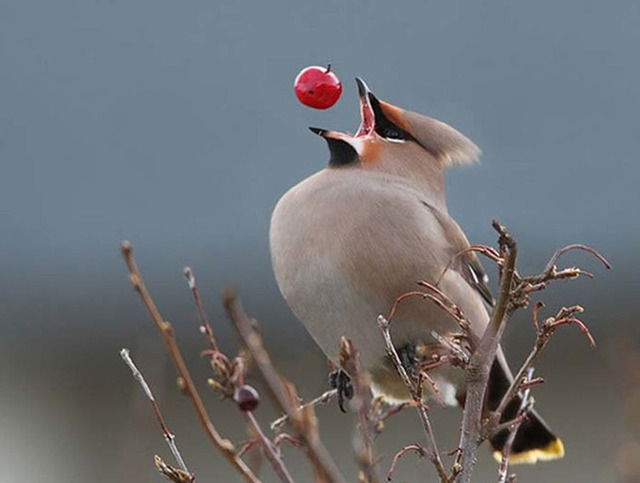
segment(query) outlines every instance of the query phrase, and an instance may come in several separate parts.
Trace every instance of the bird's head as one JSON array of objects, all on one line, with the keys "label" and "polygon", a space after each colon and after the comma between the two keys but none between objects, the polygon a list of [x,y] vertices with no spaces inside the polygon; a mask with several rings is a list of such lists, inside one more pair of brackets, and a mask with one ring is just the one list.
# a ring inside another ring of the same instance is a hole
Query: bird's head
[{"label": "bird's head", "polygon": [[433,168],[443,168],[452,163],[467,163],[475,161],[479,158],[480,150],[467,138],[449,125],[429,117],[399,108],[377,98],[362,79],[356,78],[360,103],[361,123],[355,135],[313,127],[309,129],[324,138],[328,143],[331,155],[329,162],[330,167],[358,166],[394,172],[420,170],[428,163]]}]

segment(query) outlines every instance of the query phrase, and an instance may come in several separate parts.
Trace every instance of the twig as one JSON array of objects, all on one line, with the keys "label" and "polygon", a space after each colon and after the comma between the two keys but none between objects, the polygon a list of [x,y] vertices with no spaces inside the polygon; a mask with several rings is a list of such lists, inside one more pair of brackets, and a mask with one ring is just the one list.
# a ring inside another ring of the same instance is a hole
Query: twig
[{"label": "twig", "polygon": [[358,353],[349,339],[342,337],[340,341],[339,361],[342,368],[351,378],[354,390],[351,403],[357,415],[356,434],[353,444],[360,470],[359,481],[373,483],[379,481],[375,469],[375,463],[373,455],[373,437],[372,432],[374,424],[371,419],[370,390],[360,366]]},{"label": "twig", "polygon": [[384,397],[378,397],[373,400],[372,405],[372,409],[374,424],[374,428],[377,437],[382,432],[388,419],[392,416],[400,412],[408,406],[413,404],[410,402],[404,402],[397,405],[393,405],[384,410]]},{"label": "twig", "polygon": [[223,304],[228,315],[251,355],[273,399],[287,415],[291,424],[305,444],[311,461],[316,472],[323,481],[334,482],[344,482],[343,478],[318,435],[313,425],[304,419],[311,407],[299,410],[297,405],[290,399],[290,388],[286,386],[272,364],[269,356],[258,334],[252,327],[250,322],[235,295],[231,290],[226,290],[223,296]]},{"label": "twig", "polygon": [[433,338],[450,351],[452,356],[460,361],[461,365],[466,366],[469,361],[469,355],[458,345],[448,340],[439,334],[435,331],[430,331]]},{"label": "twig", "polygon": [[401,457],[405,454],[410,451],[415,451],[418,453],[418,457],[422,458],[426,456],[426,452],[424,448],[417,444],[410,444],[403,447],[395,454],[393,458],[392,463],[387,474],[387,481],[391,481],[396,468],[398,462]]},{"label": "twig", "polygon": [[[561,309],[555,317],[548,318],[541,326],[538,332],[535,345],[525,360],[515,376],[513,381],[509,388],[502,398],[498,406],[494,412],[494,421],[498,421],[509,403],[521,389],[524,383],[526,374],[533,365],[557,328],[562,325],[571,324],[577,324],[585,333],[592,346],[595,346],[595,341],[586,327],[580,320],[571,315],[584,311],[581,306],[573,306],[573,307]],[[534,315],[537,317],[537,310]]]},{"label": "twig", "polygon": [[222,438],[211,421],[180,352],[175,340],[173,329],[170,323],[162,318],[146,287],[133,257],[131,244],[126,241],[121,244],[121,251],[129,271],[131,284],[140,297],[166,345],[178,375],[178,383],[190,401],[206,433],[214,445],[231,465],[238,471],[245,481],[252,482],[259,481],[248,466],[238,457],[234,450],[234,446],[229,440]]},{"label": "twig", "polygon": [[272,440],[276,448],[280,448],[281,444],[284,442],[290,443],[289,444],[294,447],[302,447],[304,443],[286,433],[280,433]]},{"label": "twig", "polygon": [[181,470],[191,475],[194,482],[195,479],[187,467],[175,441],[175,436],[168,428],[165,422],[159,407],[150,388],[142,374],[136,366],[131,357],[128,349],[124,348],[119,352],[122,358],[132,372],[133,376],[141,386],[150,402],[154,411],[157,420],[159,424],[166,442],[169,447]]},{"label": "twig", "polygon": [[183,272],[196,306],[201,325],[201,331],[206,337],[212,351],[219,352],[219,349],[209,322],[202,306],[201,299],[194,274],[190,267],[185,267]]},{"label": "twig", "polygon": [[264,433],[261,428],[252,411],[243,411],[243,414],[249,425],[257,435],[264,449],[267,458],[270,462],[276,473],[281,480],[286,483],[293,483],[293,480],[284,462],[280,453],[274,444]]},{"label": "twig", "polygon": [[[524,419],[520,418],[512,427],[502,450],[502,457],[498,472],[498,483],[506,483],[507,478],[509,459],[513,443],[515,439],[518,430]],[[524,416],[528,411],[531,385],[528,385],[522,397],[521,403],[518,411],[517,416]],[[530,367],[527,372],[524,382],[525,385],[532,380],[534,368]]]},{"label": "twig", "polygon": [[426,297],[433,301],[456,321],[465,334],[465,336],[469,341],[472,350],[477,346],[478,342],[477,338],[470,328],[469,322],[460,308],[443,292],[436,286],[425,281],[419,281],[418,284],[435,293],[435,297],[428,293]]},{"label": "twig", "polygon": [[237,456],[241,457],[245,454],[260,442],[259,437],[254,437],[244,443],[240,445],[236,452]]},{"label": "twig", "polygon": [[477,252],[485,256],[491,260],[499,264],[501,263],[501,258],[499,253],[493,248],[488,246],[480,245],[472,245],[462,250],[454,255],[445,266],[437,280],[435,284],[436,288],[441,283],[442,279],[446,273],[457,259],[463,255],[472,252]]},{"label": "twig", "polygon": [[181,469],[175,468],[167,464],[157,455],[154,455],[154,462],[157,470],[167,478],[175,483],[193,483],[195,480],[192,474]]},{"label": "twig", "polygon": [[378,318],[378,325],[382,332],[385,342],[387,353],[415,403],[426,437],[427,445],[425,449],[425,454],[435,467],[441,481],[447,482],[448,478],[440,457],[430,421],[425,407],[422,401],[422,395],[411,380],[406,370],[403,365],[392,341],[389,329],[389,321],[381,315]]},{"label": "twig", "polygon": [[572,250],[581,250],[585,251],[589,253],[601,262],[607,269],[611,269],[611,264],[607,260],[607,259],[594,249],[588,246],[580,244],[571,244],[573,245],[568,245],[556,251],[549,261],[547,265],[544,270],[544,273],[548,273],[552,272],[555,264],[560,257],[565,253]]},{"label": "twig", "polygon": [[[299,406],[298,408],[299,412],[307,407],[314,406],[321,404],[325,404],[335,397],[337,394],[337,389],[330,389],[325,392],[319,396]],[[288,414],[285,414],[280,417],[272,422],[270,425],[271,430],[278,431],[289,419]]]}]

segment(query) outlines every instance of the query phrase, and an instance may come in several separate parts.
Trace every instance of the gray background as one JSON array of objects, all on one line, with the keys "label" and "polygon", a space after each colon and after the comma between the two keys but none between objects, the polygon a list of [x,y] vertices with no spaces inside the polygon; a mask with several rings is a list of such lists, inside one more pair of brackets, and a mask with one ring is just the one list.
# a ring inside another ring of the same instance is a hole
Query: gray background
[{"label": "gray background", "polygon": [[[278,355],[278,364],[308,398],[325,389],[325,361],[281,301],[270,270],[267,236],[271,208],[285,190],[324,165],[328,156],[323,142],[306,131],[308,124],[353,131],[359,120],[353,76],[362,76],[380,98],[448,122],[472,138],[483,150],[483,165],[450,171],[447,181],[449,208],[474,243],[494,243],[490,219],[500,218],[520,240],[522,272],[539,270],[556,247],[575,242],[589,243],[610,257],[615,269],[606,273],[584,255],[567,256],[566,263],[578,263],[598,274],[596,280],[560,285],[545,297],[554,311],[559,304],[582,303],[600,349],[592,351],[575,328],[560,333],[538,366],[548,382],[537,391],[538,408],[564,438],[568,456],[563,461],[520,470],[520,481],[613,481],[616,477],[616,458],[622,441],[634,437],[623,423],[623,397],[631,388],[619,380],[617,338],[638,345],[636,310],[640,209],[637,189],[640,92],[640,4],[635,1],[508,1],[306,2],[142,1],[2,1],[0,8],[0,480],[9,482],[68,481],[162,481],[151,466],[154,452],[169,458],[148,406],[118,357],[119,348],[129,346],[161,398],[169,424],[182,442],[185,457],[202,481],[225,481],[232,477],[227,464],[212,451],[184,400],[176,395],[165,353],[140,304],[131,291],[117,250],[121,239],[131,239],[150,287],[166,317],[175,323],[179,339],[200,383],[209,374],[198,352],[203,346],[180,270],[186,265],[194,266],[224,347],[237,344],[219,309],[218,292],[229,282],[238,289],[248,310],[260,318],[269,347]],[[293,96],[292,80],[302,66],[332,62],[346,89],[336,108],[321,112],[302,107]],[[351,419],[332,406],[320,409],[323,435],[350,479],[356,474],[349,449]],[[394,420],[381,439],[381,451],[390,456],[400,445],[420,439],[413,413]],[[533,337],[527,317],[516,318],[505,339],[510,358],[522,358]],[[232,406],[210,396],[207,400],[224,433],[241,440],[244,430]],[[458,412],[437,410],[434,415],[443,447],[454,447]],[[398,471],[398,481],[415,481],[423,475],[423,464],[408,456]],[[480,463],[479,481],[494,481],[494,466],[485,450]],[[295,452],[285,452],[302,480],[309,474]]]}]

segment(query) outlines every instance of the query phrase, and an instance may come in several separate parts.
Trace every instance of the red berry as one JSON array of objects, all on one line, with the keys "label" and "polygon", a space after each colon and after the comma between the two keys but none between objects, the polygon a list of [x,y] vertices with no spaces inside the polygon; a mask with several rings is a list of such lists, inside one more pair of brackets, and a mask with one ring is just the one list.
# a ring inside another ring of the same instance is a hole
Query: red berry
[{"label": "red berry", "polygon": [[314,66],[307,67],[299,73],[294,82],[294,87],[295,93],[300,102],[305,105],[317,109],[326,109],[334,105],[339,98],[342,92],[342,85],[339,79],[331,70],[331,65],[326,67]]}]

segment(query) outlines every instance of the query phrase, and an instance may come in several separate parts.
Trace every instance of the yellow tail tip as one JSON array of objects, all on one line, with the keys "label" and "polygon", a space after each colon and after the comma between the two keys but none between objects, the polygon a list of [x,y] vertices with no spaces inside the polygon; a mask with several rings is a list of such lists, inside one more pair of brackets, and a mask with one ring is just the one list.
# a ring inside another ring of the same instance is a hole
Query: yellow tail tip
[{"label": "yellow tail tip", "polygon": [[[563,442],[558,438],[557,438],[543,448],[537,448],[522,452],[509,454],[509,464],[534,464],[540,461],[548,461],[562,458],[565,454]],[[502,451],[494,451],[493,456],[497,461],[501,461],[502,457]]]}]

